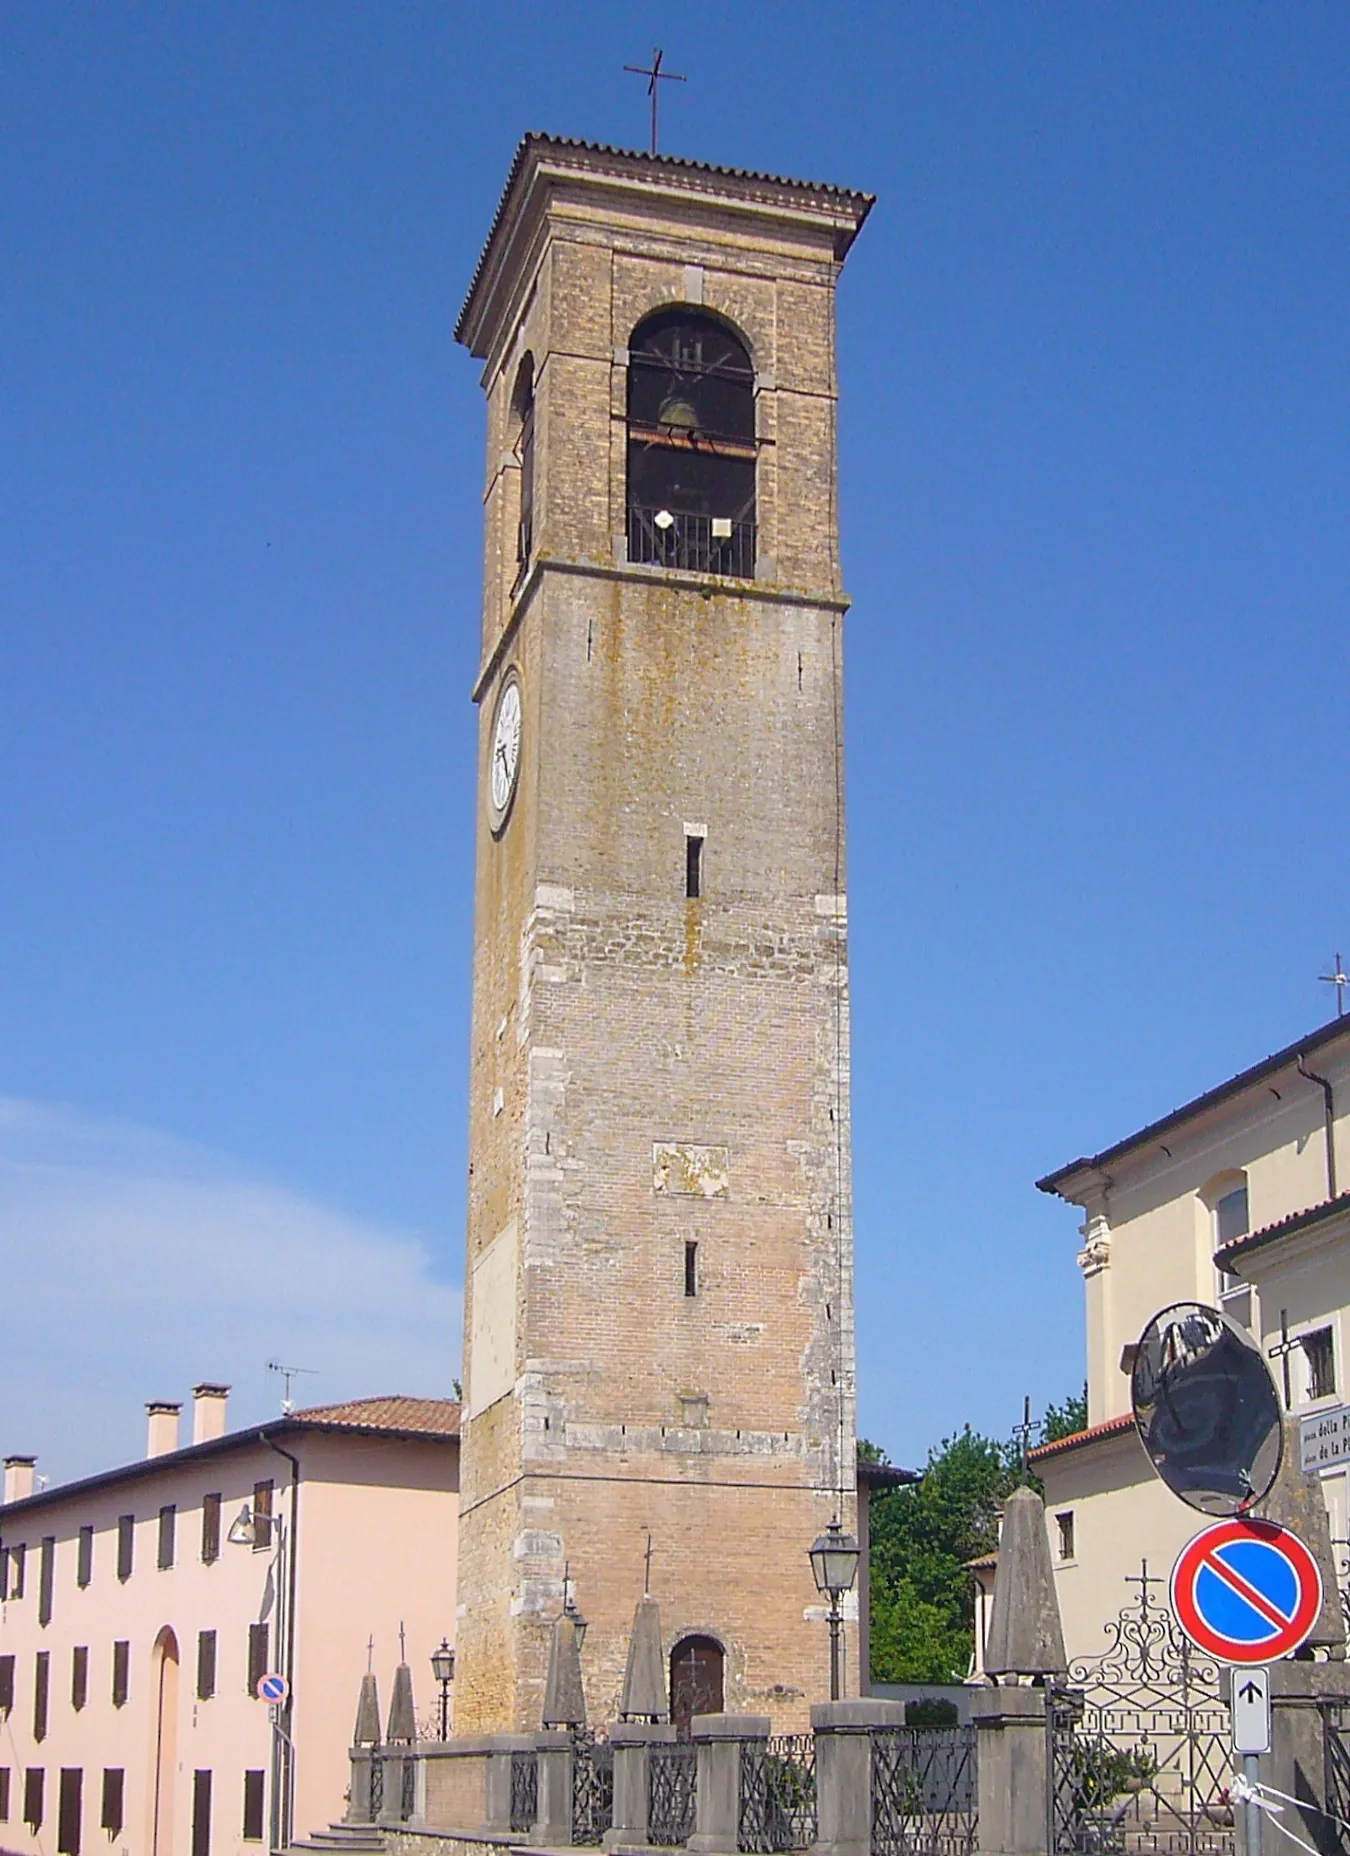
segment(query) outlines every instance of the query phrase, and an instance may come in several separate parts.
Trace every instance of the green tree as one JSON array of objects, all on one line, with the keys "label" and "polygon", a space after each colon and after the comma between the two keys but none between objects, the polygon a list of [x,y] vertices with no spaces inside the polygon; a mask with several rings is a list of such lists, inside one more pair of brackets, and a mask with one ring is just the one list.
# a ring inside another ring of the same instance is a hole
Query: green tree
[{"label": "green tree", "polygon": [[1087,1386],[1085,1381],[1081,1394],[1067,1396],[1061,1405],[1049,1404],[1046,1409],[1041,1432],[1041,1441],[1048,1443],[1076,1433],[1087,1428]]}]

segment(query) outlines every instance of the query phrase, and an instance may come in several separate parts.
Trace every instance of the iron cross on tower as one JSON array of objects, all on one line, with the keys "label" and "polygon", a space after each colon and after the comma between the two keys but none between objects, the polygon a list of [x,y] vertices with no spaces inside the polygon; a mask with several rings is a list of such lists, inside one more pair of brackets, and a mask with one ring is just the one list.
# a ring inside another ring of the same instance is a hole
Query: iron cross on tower
[{"label": "iron cross on tower", "polygon": [[654,48],[651,67],[624,66],[625,72],[649,78],[648,92],[651,102],[651,153],[654,157],[658,151],[658,122],[659,82],[664,81],[688,81],[684,75],[667,72],[662,69],[663,53],[662,48]]},{"label": "iron cross on tower", "polygon": [[1281,1340],[1268,1349],[1268,1358],[1280,1360],[1282,1368],[1284,1403],[1287,1412],[1291,1408],[1291,1384],[1289,1362],[1289,1355],[1303,1343],[1297,1339],[1290,1339],[1287,1326],[1287,1310],[1282,1309],[1280,1316]]},{"label": "iron cross on tower", "polygon": [[1024,1413],[1022,1422],[1014,1427],[1013,1434],[1020,1446],[1020,1470],[1022,1478],[1025,1482],[1028,1472],[1028,1455],[1032,1437],[1040,1428],[1040,1422],[1031,1418],[1031,1401],[1028,1395],[1024,1401]]}]

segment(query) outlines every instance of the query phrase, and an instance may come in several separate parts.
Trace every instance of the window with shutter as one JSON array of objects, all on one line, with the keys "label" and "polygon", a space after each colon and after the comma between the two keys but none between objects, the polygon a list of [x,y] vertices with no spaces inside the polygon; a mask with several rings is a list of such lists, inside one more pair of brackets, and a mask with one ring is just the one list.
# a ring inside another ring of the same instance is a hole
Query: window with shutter
[{"label": "window with shutter", "polygon": [[71,1695],[72,1707],[78,1712],[86,1706],[88,1689],[88,1658],[89,1654],[87,1646],[75,1646],[72,1655],[72,1672]]},{"label": "window with shutter", "polygon": [[52,1614],[56,1541],[54,1535],[42,1538],[40,1552],[38,1622],[44,1627],[50,1622]]},{"label": "window with shutter", "polygon": [[57,1846],[58,1856],[80,1856],[82,1805],[82,1769],[60,1769],[58,1804],[58,1829]]},{"label": "window with shutter", "polygon": [[263,1836],[264,1804],[264,1771],[260,1769],[248,1769],[244,1774],[243,1824],[242,1835],[244,1840],[261,1840]]},{"label": "window with shutter", "polygon": [[176,1532],[176,1507],[171,1504],[160,1507],[159,1513],[158,1538],[158,1566],[161,1570],[173,1568],[175,1556]]},{"label": "window with shutter", "polygon": [[201,1555],[202,1563],[211,1564],[217,1561],[220,1553],[222,1497],[220,1493],[208,1493],[203,1497]]},{"label": "window with shutter", "polygon": [[50,1652],[42,1651],[36,1654],[35,1664],[33,1734],[35,1741],[42,1741],[46,1736],[48,1726],[50,1675]]},{"label": "window with shutter", "polygon": [[132,1513],[118,1517],[117,1578],[124,1582],[131,1577],[133,1569],[135,1517]]},{"label": "window with shutter", "polygon": [[24,1797],[24,1821],[34,1833],[42,1826],[44,1815],[44,1768],[27,1768],[25,1774]]},{"label": "window with shutter", "polygon": [[0,1656],[0,1714],[7,1717],[13,1709],[15,1696],[15,1657],[12,1653]]},{"label": "window with shutter", "polygon": [[10,1794],[11,1770],[7,1767],[0,1767],[0,1822],[8,1822],[10,1815]]},{"label": "window with shutter", "polygon": [[254,1552],[270,1549],[272,1542],[272,1526],[274,1490],[274,1483],[270,1479],[255,1483],[252,1509],[255,1525]]},{"label": "window with shutter", "polygon": [[9,1596],[14,1599],[22,1599],[25,1593],[26,1545],[20,1544],[10,1548],[11,1576]]},{"label": "window with shutter", "polygon": [[255,1695],[258,1682],[268,1672],[269,1628],[266,1623],[257,1623],[249,1625],[247,1675],[247,1693]]},{"label": "window with shutter", "polygon": [[120,1769],[104,1769],[102,1784],[101,1828],[108,1832],[110,1839],[119,1835],[123,1827],[124,1813],[124,1771]]},{"label": "window with shutter", "polygon": [[120,1640],[113,1644],[112,1689],[113,1706],[120,1707],[126,1704],[129,1693],[129,1661],[130,1641]]},{"label": "window with shutter", "polygon": [[210,1856],[210,1834],[212,1773],[208,1770],[198,1770],[194,1772],[193,1791],[193,1806],[191,1844],[191,1856]]},{"label": "window with shutter", "polygon": [[81,1588],[87,1588],[92,1580],[94,1537],[94,1528],[91,1524],[80,1527],[78,1543],[77,1570],[77,1585]]},{"label": "window with shutter", "polygon": [[213,1630],[203,1630],[198,1637],[197,1672],[197,1695],[200,1700],[211,1699],[216,1693],[217,1633]]}]

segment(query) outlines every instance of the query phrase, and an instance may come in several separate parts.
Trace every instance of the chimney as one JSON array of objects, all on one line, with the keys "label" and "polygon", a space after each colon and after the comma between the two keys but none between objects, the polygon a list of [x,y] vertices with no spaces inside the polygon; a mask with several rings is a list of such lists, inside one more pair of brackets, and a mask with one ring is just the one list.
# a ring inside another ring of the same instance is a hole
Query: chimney
[{"label": "chimney", "polygon": [[4,1458],[4,1488],[3,1499],[5,1504],[25,1499],[34,1493],[36,1456],[11,1455]]},{"label": "chimney", "polygon": [[227,1402],[230,1389],[227,1385],[204,1382],[193,1387],[193,1444],[200,1444],[225,1435]]},{"label": "chimney", "polygon": [[178,1449],[179,1416],[181,1411],[181,1403],[168,1401],[147,1402],[148,1429],[147,1456],[151,1458],[170,1453]]}]

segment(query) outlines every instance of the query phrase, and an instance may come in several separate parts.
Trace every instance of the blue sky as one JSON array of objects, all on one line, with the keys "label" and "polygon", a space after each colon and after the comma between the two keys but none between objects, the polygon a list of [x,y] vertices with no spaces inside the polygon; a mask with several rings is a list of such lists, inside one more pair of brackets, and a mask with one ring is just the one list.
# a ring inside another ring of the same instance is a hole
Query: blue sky
[{"label": "blue sky", "polygon": [[0,1233],[5,1263],[0,1449],[37,1448],[54,1477],[140,1450],[143,1400],[230,1378],[240,1419],[272,1407],[271,1356],[319,1369],[304,1395],[446,1390],[456,1368],[463,1200],[481,416],[475,367],[450,332],[518,135],[530,127],[641,146],[646,99],[621,69],[659,42],[690,81],[667,92],[663,143],[672,153],[867,187],[880,201],[848,264],[840,301],[855,1063],[862,1426],[905,1461],[966,1420],[997,1432],[1083,1378],[1074,1215],[1034,1192],[1035,1176],[1125,1133],[1329,1016],[1328,960],[1350,937],[1343,850],[1345,614],[1350,558],[1347,175],[1350,14],[1336,4],[685,5],[193,4],[10,6],[0,16]]}]

